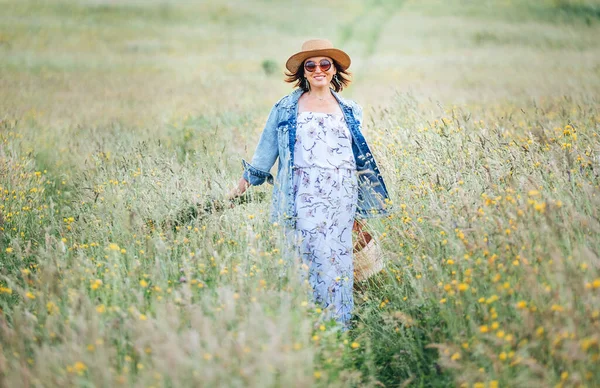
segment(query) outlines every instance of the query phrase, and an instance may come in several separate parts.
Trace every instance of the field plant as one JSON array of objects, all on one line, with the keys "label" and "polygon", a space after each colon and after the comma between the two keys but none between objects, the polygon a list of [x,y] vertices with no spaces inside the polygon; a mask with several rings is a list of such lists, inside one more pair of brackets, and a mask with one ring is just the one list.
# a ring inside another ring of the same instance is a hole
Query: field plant
[{"label": "field plant", "polygon": [[[377,1],[311,2],[293,5],[266,1],[242,2],[98,1],[0,1],[0,101],[0,387],[91,386],[179,387],[186,386],[330,386],[591,387],[600,385],[600,62],[598,3],[594,1],[381,2]],[[386,252],[386,270],[356,287],[354,329],[343,333],[323,316],[289,256],[281,226],[269,221],[270,187],[255,187],[232,207],[224,198],[241,174],[241,157],[250,158],[271,105],[291,89],[281,81],[282,64],[304,39],[319,34],[337,40],[352,54],[355,83],[342,93],[364,105],[364,132],[385,177],[395,211],[389,217],[368,222]]]}]

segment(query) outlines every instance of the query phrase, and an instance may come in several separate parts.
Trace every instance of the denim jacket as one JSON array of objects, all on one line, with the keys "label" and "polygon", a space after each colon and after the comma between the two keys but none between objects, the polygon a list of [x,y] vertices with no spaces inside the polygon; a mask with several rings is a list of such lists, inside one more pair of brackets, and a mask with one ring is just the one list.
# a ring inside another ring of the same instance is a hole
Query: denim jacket
[{"label": "denim jacket", "polygon": [[[293,194],[293,173],[294,167],[293,152],[296,136],[298,101],[304,91],[297,89],[277,102],[272,108],[250,164],[242,159],[244,170],[243,177],[252,185],[261,185],[266,181],[273,185],[271,221],[279,221],[290,227],[295,227],[295,206]],[[388,214],[391,207],[391,202],[383,179],[374,158],[361,132],[362,118],[362,108],[353,101],[344,99],[332,90],[341,108],[352,137],[352,148],[356,163],[358,184],[357,218],[370,218]],[[277,159],[279,158],[277,177],[277,183],[269,172]]]}]

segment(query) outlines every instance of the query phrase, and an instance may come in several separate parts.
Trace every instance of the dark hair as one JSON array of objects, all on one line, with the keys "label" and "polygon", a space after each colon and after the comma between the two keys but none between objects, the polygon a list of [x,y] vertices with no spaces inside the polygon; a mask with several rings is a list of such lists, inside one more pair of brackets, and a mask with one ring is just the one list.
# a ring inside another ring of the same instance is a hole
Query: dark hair
[{"label": "dark hair", "polygon": [[[337,71],[337,77],[332,78],[331,84],[335,92],[340,92],[343,88],[348,86],[351,82],[350,75],[351,77],[351,73],[341,67],[337,61],[331,59],[334,66]],[[298,68],[295,72],[286,71],[285,73],[286,77],[285,81],[289,83],[295,83],[294,87],[298,87],[305,91],[309,91],[309,83],[304,76],[304,61]]]}]

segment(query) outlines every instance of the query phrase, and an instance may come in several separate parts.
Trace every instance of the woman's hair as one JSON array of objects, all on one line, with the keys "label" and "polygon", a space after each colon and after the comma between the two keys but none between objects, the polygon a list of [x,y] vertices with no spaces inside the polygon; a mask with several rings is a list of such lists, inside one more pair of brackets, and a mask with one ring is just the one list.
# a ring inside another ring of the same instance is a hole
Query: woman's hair
[{"label": "woman's hair", "polygon": [[[343,88],[348,86],[351,82],[350,75],[352,74],[345,69],[342,69],[338,62],[332,59],[331,60],[337,71],[337,77],[334,76],[331,83],[335,92],[340,92]],[[295,83],[294,87],[298,87],[305,91],[309,91],[310,86],[308,81],[304,76],[304,61],[298,68],[295,73],[288,71],[285,72],[286,77],[285,81],[289,83]]]}]

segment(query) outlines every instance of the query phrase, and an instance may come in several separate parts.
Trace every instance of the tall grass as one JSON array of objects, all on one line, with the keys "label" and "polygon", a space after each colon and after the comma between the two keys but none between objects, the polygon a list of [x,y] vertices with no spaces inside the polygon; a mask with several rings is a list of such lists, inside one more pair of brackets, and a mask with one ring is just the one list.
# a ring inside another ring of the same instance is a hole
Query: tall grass
[{"label": "tall grass", "polygon": [[[52,1],[39,8],[35,2],[7,2],[10,12],[0,15],[0,297],[0,386],[450,386],[598,386],[600,303],[600,114],[598,110],[598,46],[590,35],[597,27],[542,18],[522,1],[510,4],[524,19],[490,20],[486,7],[455,3],[430,9],[435,2],[404,2],[395,8],[379,2],[339,2],[324,8],[287,6],[267,1],[226,7],[220,4],[74,2]],[[265,74],[264,60],[318,32],[343,38],[353,56],[356,83],[344,92],[365,106],[365,133],[385,177],[397,213],[368,223],[378,236],[388,259],[385,271],[356,288],[354,329],[341,334],[333,322],[325,321],[288,255],[282,228],[268,221],[270,187],[253,188],[247,201],[232,208],[218,205],[241,174],[240,157],[251,154],[270,106],[289,88],[273,75]],[[287,16],[302,11],[320,27],[291,23]],[[173,222],[196,203],[202,216]],[[543,2],[545,9],[581,3]],[[81,24],[65,22],[70,11]],[[226,23],[228,34],[215,34]],[[506,2],[485,2],[498,8]],[[371,6],[367,19],[359,15]]]}]

